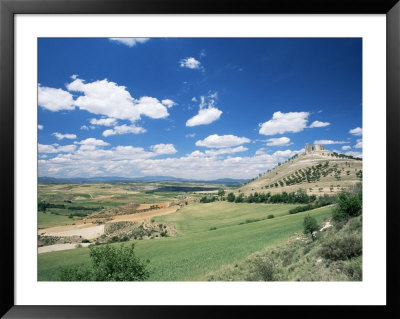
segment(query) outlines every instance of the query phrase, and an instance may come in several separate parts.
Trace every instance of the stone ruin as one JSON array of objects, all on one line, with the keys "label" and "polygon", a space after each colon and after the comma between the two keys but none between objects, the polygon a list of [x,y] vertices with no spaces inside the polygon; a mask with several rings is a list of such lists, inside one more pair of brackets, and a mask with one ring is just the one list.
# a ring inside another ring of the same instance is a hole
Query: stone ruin
[{"label": "stone ruin", "polygon": [[305,148],[305,152],[306,154],[316,151],[321,151],[325,150],[325,149],[324,145],[319,144],[315,144],[309,145],[311,144],[306,144]]}]

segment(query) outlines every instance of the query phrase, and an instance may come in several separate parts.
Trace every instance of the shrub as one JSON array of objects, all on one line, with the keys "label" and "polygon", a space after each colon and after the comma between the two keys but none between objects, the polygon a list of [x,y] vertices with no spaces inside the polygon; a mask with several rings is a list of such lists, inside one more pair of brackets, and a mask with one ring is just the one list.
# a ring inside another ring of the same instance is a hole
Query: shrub
[{"label": "shrub", "polygon": [[260,221],[260,219],[259,219],[249,218],[251,219],[247,219],[246,218],[245,223],[251,223]]},{"label": "shrub", "polygon": [[75,266],[71,266],[69,267],[65,267],[61,268],[59,276],[60,281],[93,281],[93,276],[92,278],[93,273],[89,267]]},{"label": "shrub", "polygon": [[124,236],[120,238],[120,242],[124,242],[129,241],[129,237],[126,235],[124,235]]},{"label": "shrub", "polygon": [[347,263],[344,268],[344,271],[349,278],[350,280],[357,281],[361,281],[362,279],[362,259],[360,258],[354,258]]},{"label": "shrub", "polygon": [[216,227],[210,227],[209,231],[210,230],[216,230],[218,228]]},{"label": "shrub", "polygon": [[317,230],[318,228],[318,224],[315,218],[309,215],[307,215],[304,219],[303,224],[304,228],[304,232],[305,234],[310,233],[312,239],[314,242],[314,239],[313,232]]},{"label": "shrub", "polygon": [[227,200],[230,202],[234,202],[235,200],[235,196],[232,192],[227,195]]},{"label": "shrub", "polygon": [[333,220],[336,221],[346,220],[352,217],[361,215],[362,211],[362,191],[357,192],[359,193],[354,194],[343,192],[339,193],[337,197],[337,204],[333,212]]},{"label": "shrub", "polygon": [[100,246],[89,246],[91,263],[90,267],[74,266],[76,267],[65,267],[61,269],[60,278],[63,281],[140,281],[148,279],[149,275],[149,272],[146,264],[137,257],[134,252],[134,243],[128,246],[121,245],[119,248],[108,245]]},{"label": "shrub", "polygon": [[86,239],[84,239],[80,242],[85,243],[90,243],[90,240]]},{"label": "shrub", "polygon": [[275,217],[273,216],[275,215],[271,214],[267,216],[267,219],[271,219]]},{"label": "shrub", "polygon": [[244,201],[244,194],[242,193],[240,194],[235,198],[235,202],[238,203],[240,203]]},{"label": "shrub", "polygon": [[254,263],[256,276],[255,280],[269,281],[273,281],[274,279],[274,273],[275,273],[274,269],[273,262],[270,260],[257,259]]},{"label": "shrub", "polygon": [[351,236],[346,236],[342,238],[338,238],[334,239],[322,244],[322,247],[319,252],[321,256],[327,259],[334,260],[345,260],[361,255],[362,251],[362,241],[360,236],[350,235]]}]

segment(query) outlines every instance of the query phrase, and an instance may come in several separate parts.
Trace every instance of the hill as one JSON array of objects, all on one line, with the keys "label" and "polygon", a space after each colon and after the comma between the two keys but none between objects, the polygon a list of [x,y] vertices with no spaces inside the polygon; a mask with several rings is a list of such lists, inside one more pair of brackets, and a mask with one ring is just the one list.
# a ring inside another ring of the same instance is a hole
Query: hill
[{"label": "hill", "polygon": [[344,189],[349,189],[356,184],[362,181],[362,160],[358,158],[324,150],[318,150],[297,155],[296,155],[284,163],[277,166],[240,187],[237,192],[247,195],[254,192],[272,192],[270,194],[286,192],[295,192],[300,189],[304,190],[310,195],[336,194]]}]

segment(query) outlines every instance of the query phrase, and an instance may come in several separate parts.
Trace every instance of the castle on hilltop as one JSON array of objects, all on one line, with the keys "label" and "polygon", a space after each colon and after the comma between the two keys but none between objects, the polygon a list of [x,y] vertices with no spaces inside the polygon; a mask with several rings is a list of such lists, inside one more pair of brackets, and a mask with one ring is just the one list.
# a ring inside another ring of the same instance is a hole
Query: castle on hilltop
[{"label": "castle on hilltop", "polygon": [[324,145],[318,144],[309,145],[308,142],[305,147],[305,152],[306,154],[316,151],[321,151],[325,150],[325,149]]}]

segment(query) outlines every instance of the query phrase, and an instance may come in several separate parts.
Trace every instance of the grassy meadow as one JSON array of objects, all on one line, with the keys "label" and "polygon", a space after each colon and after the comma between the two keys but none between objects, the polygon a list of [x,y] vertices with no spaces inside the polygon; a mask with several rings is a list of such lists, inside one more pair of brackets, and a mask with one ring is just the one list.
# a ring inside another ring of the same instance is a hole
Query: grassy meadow
[{"label": "grassy meadow", "polygon": [[[178,232],[178,236],[135,241],[136,245],[135,251],[139,257],[145,260],[149,259],[151,270],[150,281],[189,281],[206,280],[207,272],[216,271],[222,267],[244,259],[248,255],[286,240],[297,232],[302,232],[304,215],[309,214],[316,218],[319,223],[331,215],[332,206],[323,207],[306,212],[292,215],[288,213],[291,208],[299,205],[277,204],[258,204],[215,202],[205,204],[195,203],[186,206],[174,214],[154,218],[153,222],[174,223]],[[46,253],[38,255],[38,281],[50,281],[57,280],[60,267],[64,266],[85,264],[89,262],[89,248],[80,248],[78,249]],[[273,213],[274,218],[266,218]],[[121,243],[116,243],[112,245],[121,245]]]}]

